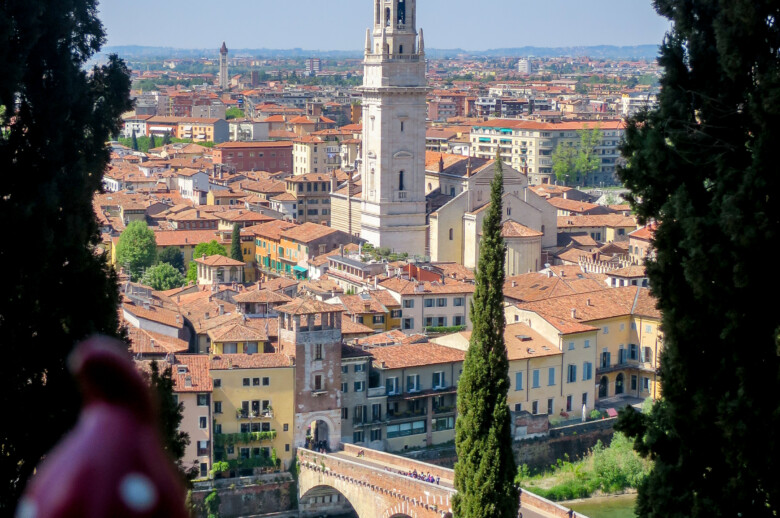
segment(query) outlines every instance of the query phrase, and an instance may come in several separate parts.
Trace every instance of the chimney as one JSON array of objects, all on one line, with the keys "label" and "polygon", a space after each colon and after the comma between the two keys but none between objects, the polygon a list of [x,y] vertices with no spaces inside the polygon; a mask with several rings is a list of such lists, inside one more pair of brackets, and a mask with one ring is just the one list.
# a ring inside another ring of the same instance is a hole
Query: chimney
[{"label": "chimney", "polygon": [[517,285],[516,281],[512,281],[511,284],[512,287],[516,287]]},{"label": "chimney", "polygon": [[548,269],[547,273],[547,277],[550,278],[552,278],[553,274],[552,270],[550,270]]},{"label": "chimney", "polygon": [[203,254],[202,255],[202,259],[205,260],[206,258],[207,257],[205,253]]},{"label": "chimney", "polygon": [[158,346],[153,338],[151,339],[150,340],[150,346],[153,348],[158,347]]},{"label": "chimney", "polygon": [[175,314],[175,321],[177,325],[180,325],[181,323],[181,315],[177,314],[176,316]]},{"label": "chimney", "polygon": [[371,306],[370,302],[365,302],[364,304],[364,308],[365,312],[369,312],[371,307]]},{"label": "chimney", "polygon": [[192,377],[190,376],[186,376],[185,379],[185,387],[192,387]]},{"label": "chimney", "polygon": [[440,154],[440,157],[438,165],[438,172],[441,173],[443,172],[444,168],[443,154]]},{"label": "chimney", "polygon": [[219,315],[224,315],[224,304],[219,304]]},{"label": "chimney", "polygon": [[208,320],[209,318],[209,312],[205,312],[204,317],[205,320]]},{"label": "chimney", "polygon": [[560,273],[560,277],[562,278],[565,277],[565,271],[562,269]]},{"label": "chimney", "polygon": [[196,210],[195,216],[196,218],[200,218],[200,211],[198,210]]},{"label": "chimney", "polygon": [[592,306],[591,300],[589,297],[586,301],[586,305],[590,307],[591,306]]},{"label": "chimney", "polygon": [[571,317],[572,319],[576,319],[576,308],[572,308],[571,311]]}]

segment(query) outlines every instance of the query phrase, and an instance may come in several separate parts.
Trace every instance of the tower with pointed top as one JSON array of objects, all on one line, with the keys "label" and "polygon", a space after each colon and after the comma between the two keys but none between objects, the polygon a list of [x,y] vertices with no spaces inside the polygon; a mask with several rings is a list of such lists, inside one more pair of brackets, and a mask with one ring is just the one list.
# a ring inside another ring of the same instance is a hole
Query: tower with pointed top
[{"label": "tower with pointed top", "polygon": [[416,30],[416,0],[374,0],[374,26],[366,34],[364,69],[364,82],[362,88],[363,122],[363,159],[361,164],[362,194],[361,236],[377,247],[386,247],[397,252],[407,252],[413,255],[425,255],[427,238],[425,184],[425,149],[427,80],[422,29]]},{"label": "tower with pointed top", "polygon": [[228,61],[228,50],[224,41],[220,49],[219,72],[219,85],[220,89],[225,90],[229,89]]}]

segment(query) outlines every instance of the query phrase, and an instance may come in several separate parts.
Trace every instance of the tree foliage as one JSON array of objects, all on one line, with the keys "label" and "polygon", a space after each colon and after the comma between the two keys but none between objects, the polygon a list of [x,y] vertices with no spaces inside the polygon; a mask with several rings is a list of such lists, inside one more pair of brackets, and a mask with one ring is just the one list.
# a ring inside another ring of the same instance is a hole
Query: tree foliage
[{"label": "tree foliage", "polygon": [[518,508],[518,494],[514,484],[516,469],[511,447],[510,415],[507,402],[507,392],[509,387],[508,364],[503,334],[505,326],[503,291],[505,259],[505,245],[501,233],[503,178],[501,159],[497,157],[494,176],[491,186],[491,202],[483,223],[483,238],[480,245],[480,255],[476,276],[476,284],[471,312],[473,329],[461,376],[459,380],[457,397],[456,446],[458,461],[455,466],[455,486],[458,492],[453,501],[455,516],[462,518],[489,517],[516,518]]},{"label": "tree foliage", "polygon": [[184,259],[181,252],[178,248],[170,246],[172,247],[167,247],[160,251],[157,257],[158,263],[167,263],[169,264],[178,270],[183,274],[185,270],[184,265]]},{"label": "tree foliage", "polygon": [[142,275],[143,270],[153,265],[156,257],[156,240],[154,232],[150,229],[144,221],[133,221],[128,224],[120,236],[117,246],[116,256],[118,264],[126,269],[134,282]]},{"label": "tree foliage", "polygon": [[243,257],[240,236],[240,227],[238,223],[235,223],[233,227],[231,241],[231,258],[239,261],[243,261]]},{"label": "tree foliage", "polygon": [[118,336],[116,275],[95,248],[99,241],[99,228],[93,212],[92,196],[101,186],[102,176],[110,157],[106,142],[119,131],[122,113],[130,109],[128,68],[114,55],[103,65],[87,70],[87,62],[102,47],[105,37],[94,0],[65,0],[61,2],[28,1],[0,3],[0,118],[0,171],[4,172],[0,192],[0,217],[5,223],[4,236],[12,245],[0,248],[0,267],[4,273],[3,295],[0,299],[0,334],[4,345],[0,383],[0,400],[7,416],[24,416],[24,425],[0,425],[0,515],[11,516],[23,486],[44,454],[72,427],[78,414],[79,396],[66,367],[66,360],[76,341],[98,332]]},{"label": "tree foliage", "polygon": [[231,107],[226,109],[226,120],[235,119],[241,119],[245,117],[243,110],[236,107]]},{"label": "tree foliage", "polygon": [[157,399],[159,407],[158,417],[163,443],[163,448],[175,463],[183,479],[188,482],[195,478],[198,473],[198,467],[185,468],[183,462],[186,449],[191,442],[188,434],[179,429],[183,416],[183,403],[178,402],[174,396],[174,383],[172,377],[172,366],[165,363],[165,368],[161,372],[157,361],[151,361],[148,379],[150,386]]},{"label": "tree foliage", "polygon": [[[228,257],[227,251],[224,246],[219,243],[215,240],[210,241],[212,242],[198,244],[195,248],[193,254],[193,259],[201,258],[204,256],[220,255]],[[197,281],[197,265],[194,260],[189,263],[188,271],[186,279],[189,281]]]},{"label": "tree foliage", "polygon": [[601,143],[602,133],[597,123],[593,128],[585,128],[577,131],[580,141],[576,144],[560,142],[552,156],[553,171],[558,181],[565,184],[586,185],[590,176],[599,170],[600,160],[596,152],[596,147]]},{"label": "tree foliage", "polygon": [[154,290],[163,291],[183,286],[187,282],[180,271],[168,263],[164,262],[160,262],[146,270],[140,282],[145,285],[153,288]]},{"label": "tree foliage", "polygon": [[763,0],[701,1],[655,0],[656,10],[673,24],[661,48],[659,61],[663,69],[658,109],[637,114],[628,124],[623,152],[628,165],[618,173],[631,192],[631,202],[643,222],[653,218],[661,222],[653,237],[657,257],[646,264],[652,288],[663,316],[664,349],[659,364],[664,397],[648,416],[624,411],[619,426],[635,439],[637,450],[655,460],[655,468],[640,489],[637,508],[641,517],[776,516],[780,509],[780,486],[772,460],[780,457],[780,404],[777,397],[780,380],[778,337],[780,315],[767,297],[778,293],[779,280],[756,265],[757,253],[780,236],[780,201],[776,157],[780,133],[780,29],[777,3]]}]

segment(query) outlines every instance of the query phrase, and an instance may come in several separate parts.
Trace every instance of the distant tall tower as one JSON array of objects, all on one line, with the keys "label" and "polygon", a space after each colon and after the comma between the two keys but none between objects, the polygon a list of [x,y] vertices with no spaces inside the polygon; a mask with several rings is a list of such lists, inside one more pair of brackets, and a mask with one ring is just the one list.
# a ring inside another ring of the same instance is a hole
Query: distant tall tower
[{"label": "distant tall tower", "polygon": [[375,7],[373,32],[369,29],[366,33],[364,71],[364,82],[362,88],[363,124],[362,199],[361,236],[376,246],[419,255],[425,255],[427,230],[426,221],[425,173],[426,100],[427,84],[425,72],[426,68],[422,30],[416,32],[416,0],[374,0]]},{"label": "distant tall tower", "polygon": [[224,41],[220,49],[219,76],[219,85],[220,89],[225,90],[229,89],[228,61],[227,57],[228,53],[228,50]]}]

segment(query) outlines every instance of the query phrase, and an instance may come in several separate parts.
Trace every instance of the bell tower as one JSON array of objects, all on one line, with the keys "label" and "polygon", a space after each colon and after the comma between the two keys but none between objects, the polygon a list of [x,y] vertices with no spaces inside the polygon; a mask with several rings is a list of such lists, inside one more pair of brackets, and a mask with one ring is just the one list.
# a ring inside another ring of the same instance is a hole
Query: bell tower
[{"label": "bell tower", "polygon": [[427,80],[422,29],[416,29],[416,0],[372,0],[374,4],[374,26],[366,32],[363,93],[363,160],[361,166],[362,192],[361,236],[377,247],[387,247],[397,252],[407,252],[413,255],[426,255],[426,248],[425,149]]}]

